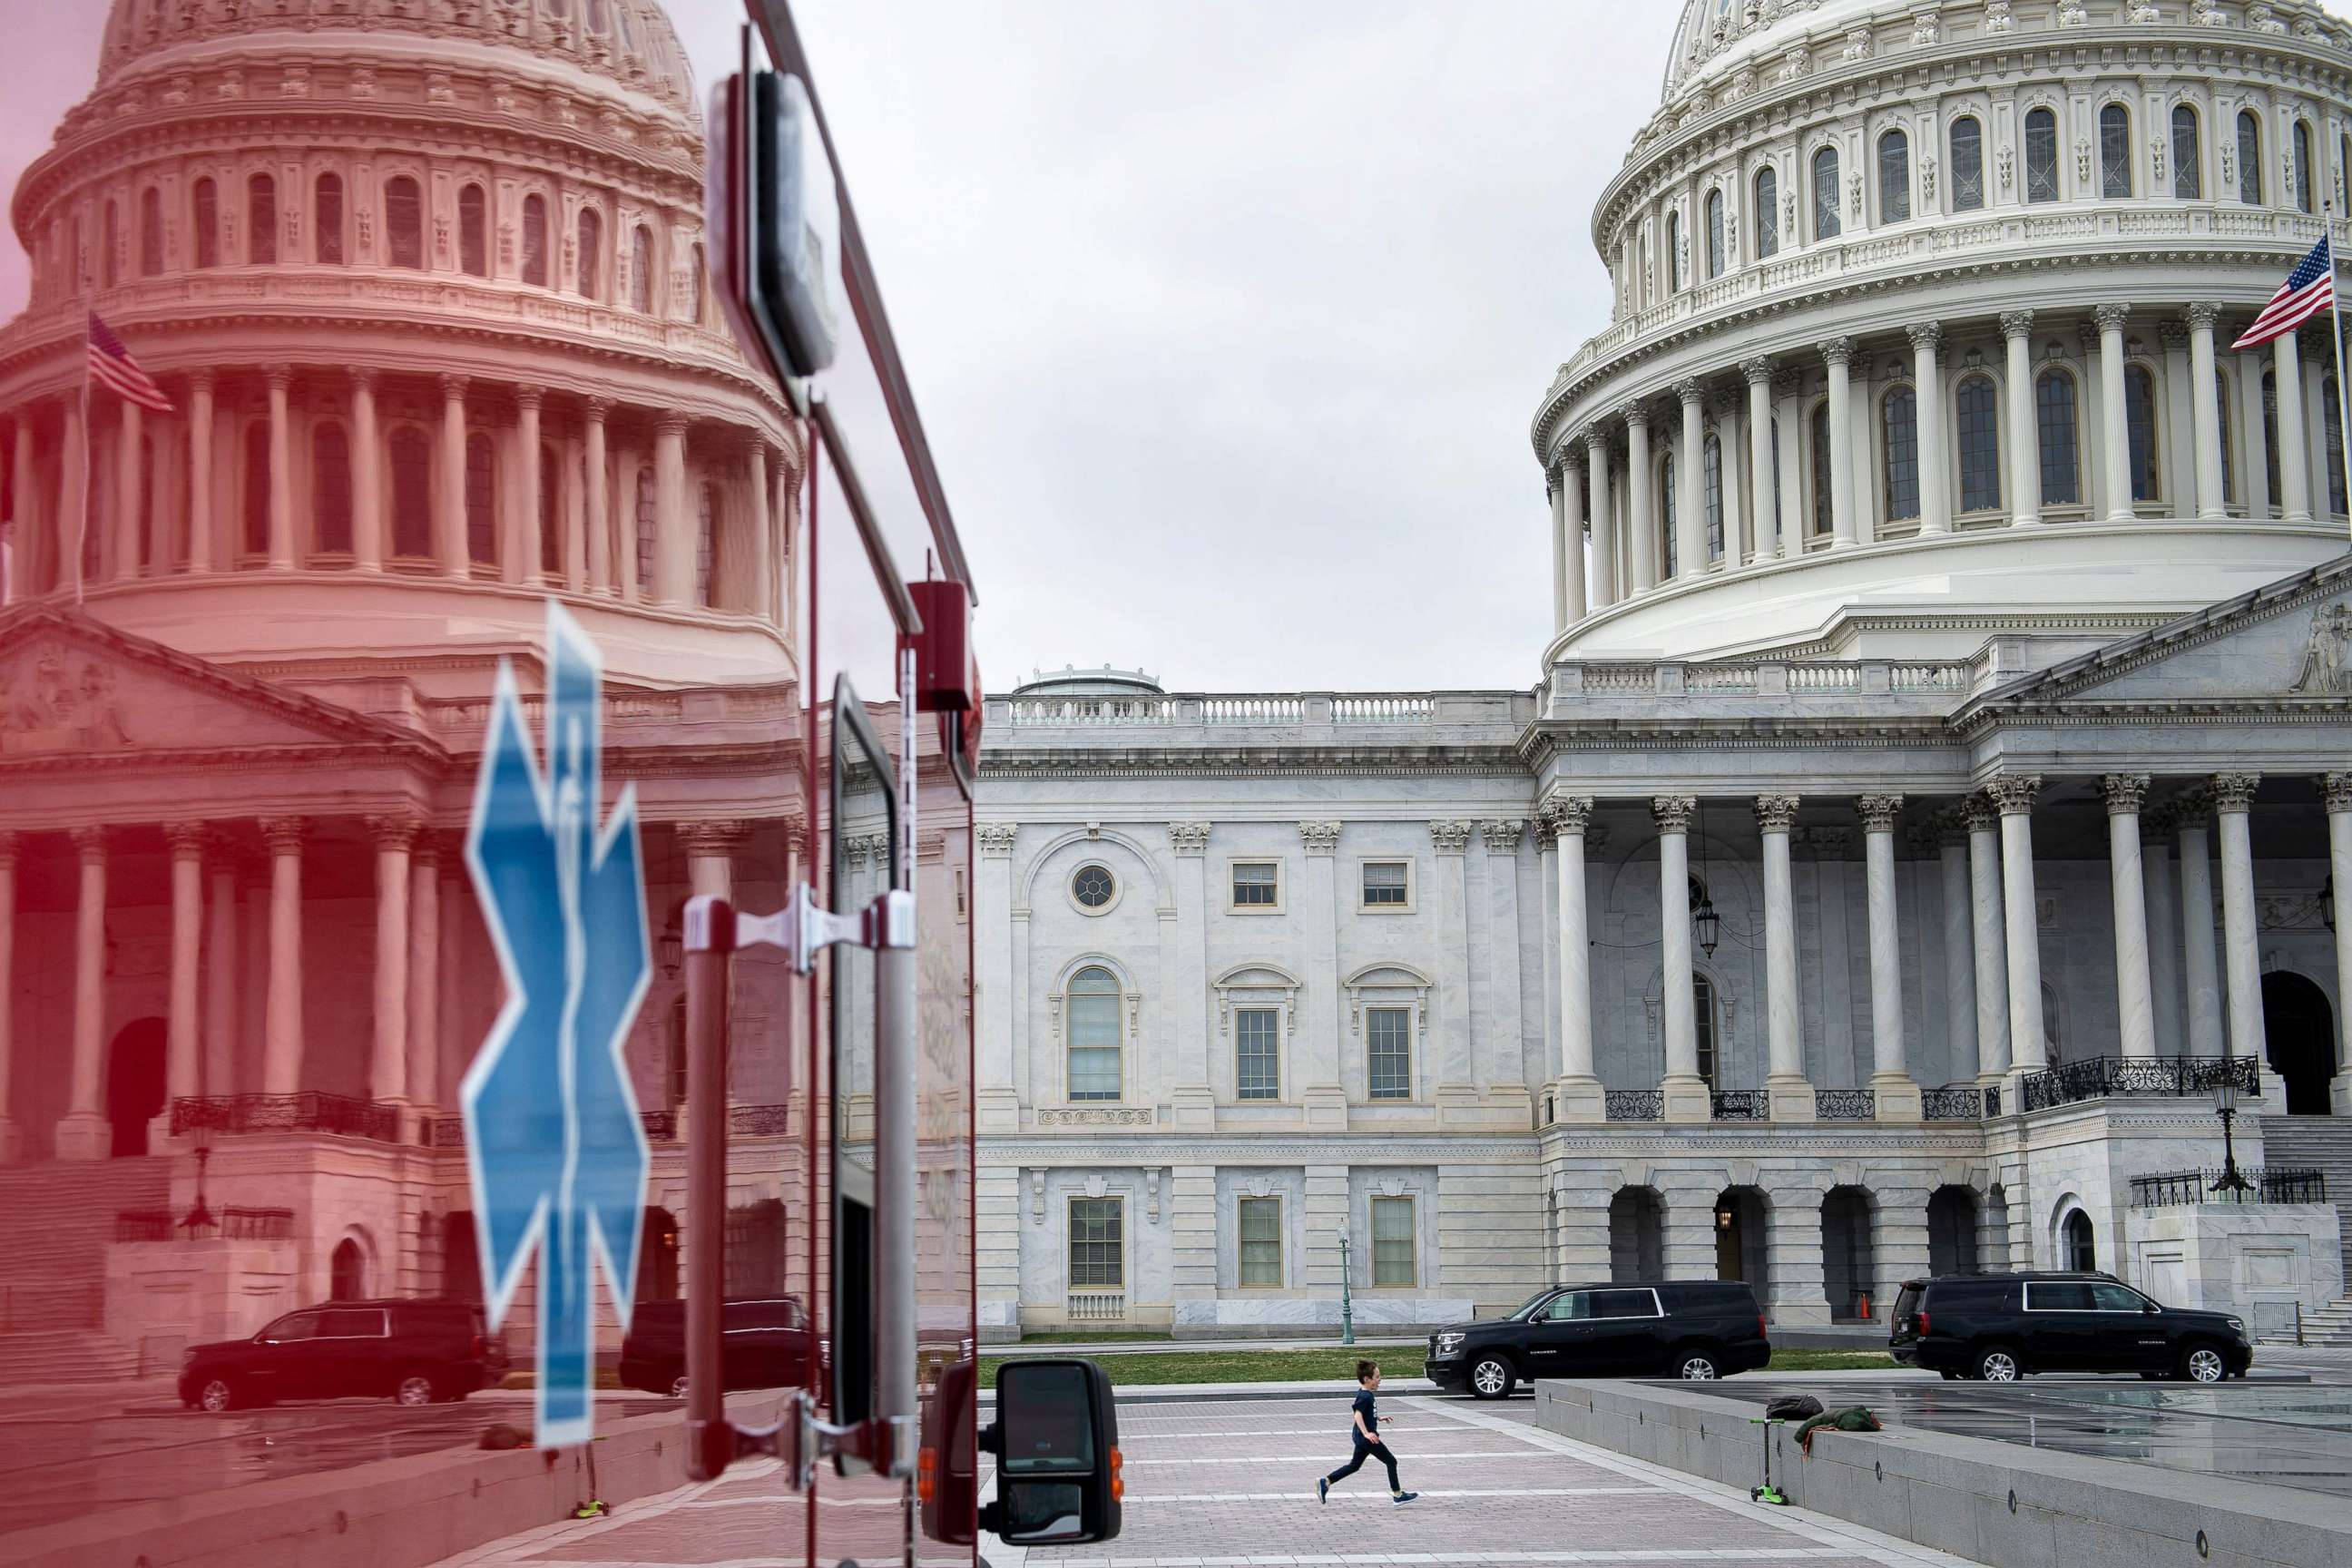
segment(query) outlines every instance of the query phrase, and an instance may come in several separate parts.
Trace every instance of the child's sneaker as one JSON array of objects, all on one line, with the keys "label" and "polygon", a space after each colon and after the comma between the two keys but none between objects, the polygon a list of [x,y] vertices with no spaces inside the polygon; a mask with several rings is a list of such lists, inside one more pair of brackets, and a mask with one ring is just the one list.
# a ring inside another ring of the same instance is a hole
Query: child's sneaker
[{"label": "child's sneaker", "polygon": [[1318,1478],[1317,1484],[1318,1499],[1318,1503],[1328,1504],[1328,1494],[1330,1483],[1328,1478]]},{"label": "child's sneaker", "polygon": [[1392,1503],[1398,1505],[1406,1504],[1417,1500],[1420,1494],[1412,1490],[1392,1494]]}]

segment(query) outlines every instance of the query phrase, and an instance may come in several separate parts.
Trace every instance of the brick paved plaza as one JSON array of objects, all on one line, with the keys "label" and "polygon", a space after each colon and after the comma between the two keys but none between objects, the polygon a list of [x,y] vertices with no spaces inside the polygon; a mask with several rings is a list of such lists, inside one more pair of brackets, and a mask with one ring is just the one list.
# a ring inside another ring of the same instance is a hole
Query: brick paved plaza
[{"label": "brick paved plaza", "polygon": [[[1405,1482],[1422,1500],[1394,1507],[1374,1464],[1317,1504],[1313,1481],[1347,1456],[1347,1393],[1325,1399],[1128,1404],[1119,1412],[1128,1484],[1124,1534],[1106,1546],[1023,1552],[983,1542],[992,1568],[1256,1568],[1265,1564],[1373,1568],[1385,1564],[1679,1564],[1958,1565],[1961,1561],[1815,1516],[1754,1506],[1742,1495],[1538,1432],[1530,1399],[1497,1406],[1423,1397],[1384,1400]],[[801,1530],[770,1465],[629,1506],[613,1520],[546,1527],[450,1561],[466,1568],[541,1563],[589,1568],[656,1564],[740,1568],[793,1555],[799,1545],[778,1532]],[[817,1562],[890,1552],[899,1512],[882,1488],[829,1480]]]}]

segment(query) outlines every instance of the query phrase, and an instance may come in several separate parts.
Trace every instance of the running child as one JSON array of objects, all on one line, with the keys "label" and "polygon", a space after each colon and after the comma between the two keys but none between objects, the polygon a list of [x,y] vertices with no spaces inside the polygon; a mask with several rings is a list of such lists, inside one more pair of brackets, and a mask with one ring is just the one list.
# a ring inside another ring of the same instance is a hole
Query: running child
[{"label": "running child", "polygon": [[1382,1381],[1378,1364],[1370,1360],[1359,1360],[1356,1370],[1360,1387],[1352,1403],[1351,1427],[1353,1448],[1350,1462],[1318,1481],[1318,1501],[1327,1503],[1330,1486],[1356,1473],[1369,1458],[1377,1458],[1387,1471],[1392,1503],[1402,1505],[1416,1500],[1419,1494],[1402,1489],[1394,1456],[1379,1433],[1380,1426],[1393,1418],[1379,1415],[1376,1407],[1376,1393]]}]

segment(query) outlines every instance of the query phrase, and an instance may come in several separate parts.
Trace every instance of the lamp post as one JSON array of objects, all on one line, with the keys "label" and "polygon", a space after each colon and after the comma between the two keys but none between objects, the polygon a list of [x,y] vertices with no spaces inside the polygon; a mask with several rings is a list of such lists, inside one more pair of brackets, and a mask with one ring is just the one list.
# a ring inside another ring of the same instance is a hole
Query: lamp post
[{"label": "lamp post", "polygon": [[2216,1194],[2237,1194],[2253,1191],[2253,1184],[2240,1173],[2234,1159],[2233,1125],[2239,1090],[2233,1060],[2225,1059],[2216,1079],[2217,1110],[2222,1124],[2225,1142],[2225,1164],[2221,1175],[2210,1190]]},{"label": "lamp post", "polygon": [[1342,1345],[1352,1346],[1355,1342],[1353,1324],[1349,1259],[1350,1238],[1347,1227],[1343,1226],[1335,1229],[1340,1250],[1341,1280]]},{"label": "lamp post", "polygon": [[196,1186],[194,1206],[180,1223],[180,1227],[186,1231],[190,1239],[194,1239],[210,1231],[217,1224],[206,1203],[205,1176],[210,1152],[208,1145],[200,1142],[194,1152],[196,1163]]}]

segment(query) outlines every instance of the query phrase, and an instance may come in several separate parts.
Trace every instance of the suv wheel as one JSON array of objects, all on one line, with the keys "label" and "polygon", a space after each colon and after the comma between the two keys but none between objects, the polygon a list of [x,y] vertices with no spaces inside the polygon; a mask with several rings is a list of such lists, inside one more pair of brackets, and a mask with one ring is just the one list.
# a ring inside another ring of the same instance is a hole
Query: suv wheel
[{"label": "suv wheel", "polygon": [[2220,1383],[2228,1376],[2227,1363],[2221,1352],[2210,1345],[2191,1346],[2183,1355],[2178,1375],[2181,1380],[2208,1384]]},{"label": "suv wheel", "polygon": [[1975,1360],[1974,1374],[1979,1380],[1993,1383],[2014,1383],[2023,1375],[2021,1363],[2015,1351],[2005,1345],[1993,1345],[1980,1351]]},{"label": "suv wheel", "polygon": [[394,1396],[398,1405],[408,1407],[419,1407],[436,1402],[438,1392],[433,1378],[423,1373],[411,1373],[403,1376],[396,1384]]},{"label": "suv wheel", "polygon": [[670,1397],[684,1398],[688,1396],[688,1380],[686,1375],[682,1373],[673,1378],[669,1389]]},{"label": "suv wheel", "polygon": [[195,1406],[208,1413],[220,1414],[235,1409],[240,1402],[236,1388],[225,1377],[215,1376],[206,1380],[197,1390]]},{"label": "suv wheel", "polygon": [[1482,1399],[1505,1399],[1512,1393],[1516,1381],[1516,1369],[1507,1359],[1498,1354],[1489,1354],[1479,1359],[1474,1365],[1470,1377],[1471,1389],[1475,1397]]},{"label": "suv wheel", "polygon": [[1718,1379],[1722,1375],[1718,1362],[1714,1352],[1703,1350],[1686,1350],[1677,1359],[1676,1375],[1682,1380],[1694,1381],[1711,1381]]}]

